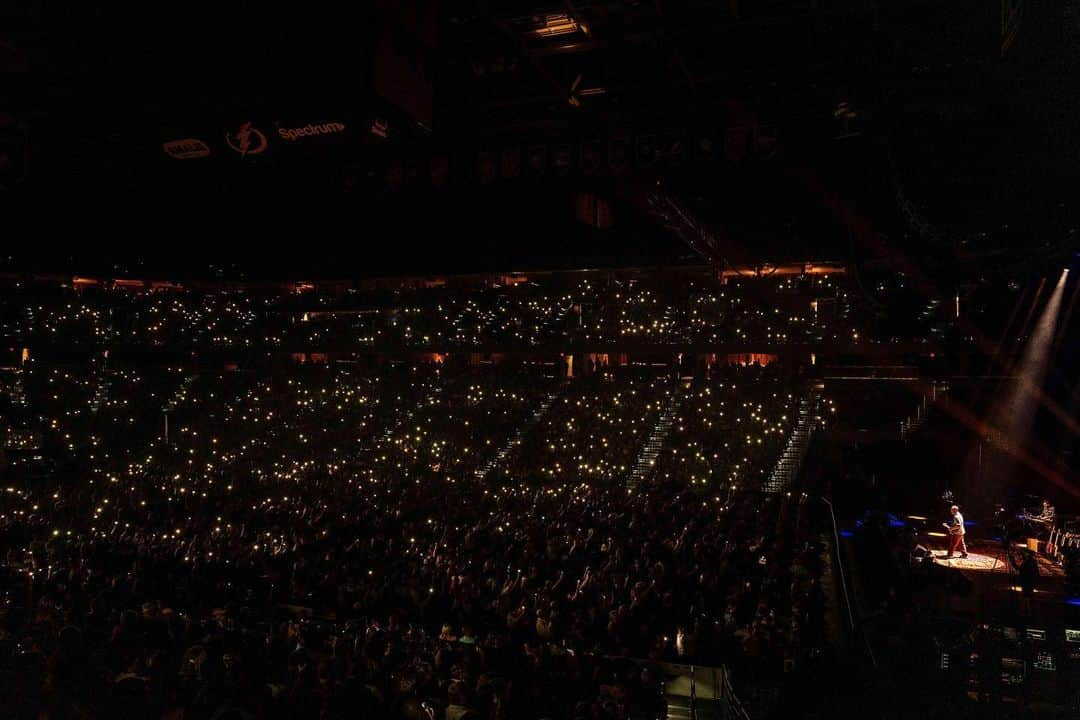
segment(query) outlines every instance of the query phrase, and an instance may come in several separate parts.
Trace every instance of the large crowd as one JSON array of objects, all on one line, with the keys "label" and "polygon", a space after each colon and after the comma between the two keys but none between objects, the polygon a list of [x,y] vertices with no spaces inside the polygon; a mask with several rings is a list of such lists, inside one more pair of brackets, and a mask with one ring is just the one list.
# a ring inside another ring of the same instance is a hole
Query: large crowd
[{"label": "large crowd", "polygon": [[850,290],[841,275],[717,280],[695,275],[685,278],[620,277],[600,273],[487,282],[469,287],[321,288],[307,285],[244,289],[227,286],[184,287],[167,282],[154,285],[81,285],[7,281],[0,304],[0,338],[14,342],[47,342],[92,346],[106,343],[183,349],[196,348],[282,349],[317,346],[442,349],[497,345],[529,348],[554,344],[620,342],[663,344],[758,342],[778,345],[799,342],[848,341],[858,338],[860,324],[871,324],[851,314]]},{"label": "large crowd", "polygon": [[[4,483],[0,491],[0,547],[4,547],[0,642],[0,715],[7,717],[127,717],[645,718],[663,713],[662,661],[727,664],[738,684],[781,679],[811,664],[824,643],[824,595],[814,507],[797,493],[764,495],[760,487],[793,427],[799,388],[770,368],[717,368],[689,377],[652,365],[601,367],[581,377],[566,377],[560,365],[520,362],[497,365],[396,361],[262,366],[224,371],[152,364],[122,365],[100,350],[67,365],[30,356],[0,372]],[[256,300],[221,300],[186,331],[182,300],[151,296],[128,318],[159,315],[159,332],[213,346],[255,316]],[[118,332],[117,309],[80,316],[88,334]],[[655,465],[635,483],[627,482],[650,440],[661,443]],[[156,343],[145,318],[133,332],[141,343]],[[656,427],[666,416],[671,432],[658,437]]]}]

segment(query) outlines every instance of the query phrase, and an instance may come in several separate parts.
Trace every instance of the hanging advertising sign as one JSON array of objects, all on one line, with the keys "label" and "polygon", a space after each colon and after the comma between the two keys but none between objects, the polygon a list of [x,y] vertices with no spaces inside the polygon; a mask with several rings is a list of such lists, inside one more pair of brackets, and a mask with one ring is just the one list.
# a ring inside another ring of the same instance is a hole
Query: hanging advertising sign
[{"label": "hanging advertising sign", "polygon": [[345,124],[340,122],[326,122],[322,123],[309,124],[301,127],[290,128],[278,126],[277,130],[279,137],[287,141],[294,141],[301,138],[331,135],[344,132],[346,128]]},{"label": "hanging advertising sign", "polygon": [[234,132],[225,134],[228,147],[244,157],[261,154],[267,149],[268,143],[267,137],[249,121],[244,123]]},{"label": "hanging advertising sign", "polygon": [[210,155],[210,149],[206,143],[201,140],[190,138],[186,138],[165,142],[162,146],[165,153],[173,158],[181,160],[206,157]]}]

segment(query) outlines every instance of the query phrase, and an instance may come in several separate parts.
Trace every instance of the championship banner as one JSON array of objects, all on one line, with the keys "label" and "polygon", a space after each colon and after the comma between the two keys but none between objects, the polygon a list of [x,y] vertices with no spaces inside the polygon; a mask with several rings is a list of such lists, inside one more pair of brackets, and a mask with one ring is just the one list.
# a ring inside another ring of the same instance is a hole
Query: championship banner
[{"label": "championship banner", "polygon": [[771,156],[777,147],[778,135],[776,125],[758,125],[753,128],[753,144],[754,152],[759,156]]},{"label": "championship banner", "polygon": [[553,163],[556,173],[561,176],[565,176],[569,174],[572,168],[573,157],[572,149],[569,144],[562,144],[555,147],[553,155],[554,155]]},{"label": "championship banner", "polygon": [[602,144],[597,140],[582,142],[580,152],[580,165],[582,174],[588,176],[596,174],[598,172],[603,161],[603,153]]},{"label": "championship banner", "polygon": [[500,163],[501,177],[505,179],[514,179],[520,177],[521,171],[521,152],[520,147],[515,146],[503,148],[500,155]]},{"label": "championship banner", "polygon": [[[603,137],[590,136],[577,141],[558,141],[545,137],[551,144],[523,139],[520,144],[504,145],[498,148],[478,147],[461,151],[462,163],[449,163],[437,158],[448,157],[449,148],[436,145],[427,149],[417,149],[428,165],[428,172],[417,181],[429,187],[442,187],[455,182],[490,184],[516,181],[527,178],[614,175],[633,167],[645,169],[661,166],[675,168],[690,165],[708,165],[720,161],[737,161],[745,158],[766,156],[774,150],[777,143],[776,125],[754,127],[738,127],[714,131],[725,133],[722,145],[716,134],[688,129],[665,130]],[[392,190],[415,185],[406,166],[402,183],[397,168],[387,171],[387,187]],[[382,163],[398,163],[401,159],[392,157]]]},{"label": "championship banner", "polygon": [[446,185],[449,175],[449,157],[444,154],[436,154],[431,157],[429,161],[429,170],[432,186],[436,188],[441,188]]},{"label": "championship banner", "polygon": [[495,156],[493,151],[481,151],[477,154],[476,173],[477,180],[482,184],[489,184],[495,181],[497,177],[497,170]]},{"label": "championship banner", "polygon": [[427,178],[429,174],[427,163],[415,157],[408,157],[404,163],[405,179],[406,185],[410,187],[418,187],[422,185],[421,178]]},{"label": "championship banner", "polygon": [[637,165],[640,167],[650,167],[655,163],[657,155],[655,137],[651,135],[645,135],[637,137],[636,152]]},{"label": "championship banner", "polygon": [[548,149],[546,145],[532,145],[528,151],[528,168],[531,174],[535,176],[539,176],[544,174],[547,168],[548,156]]},{"label": "championship banner", "polygon": [[658,154],[669,166],[676,167],[682,164],[685,159],[685,142],[682,133],[669,132],[662,135],[659,143]]},{"label": "championship banner", "polygon": [[746,155],[748,150],[749,136],[749,130],[746,126],[729,128],[725,131],[724,146],[724,155],[725,159],[731,162],[740,162]]},{"label": "championship banner", "polygon": [[393,161],[387,166],[385,176],[388,189],[393,190],[398,190],[402,188],[404,181],[404,167],[402,161]]},{"label": "championship banner", "polygon": [[608,163],[610,170],[614,173],[618,173],[624,170],[629,165],[630,143],[629,139],[625,137],[616,137],[609,140],[608,157]]},{"label": "championship banner", "polygon": [[700,134],[694,139],[693,155],[696,162],[704,164],[712,163],[715,159],[716,155],[716,140],[712,135],[704,134]]}]

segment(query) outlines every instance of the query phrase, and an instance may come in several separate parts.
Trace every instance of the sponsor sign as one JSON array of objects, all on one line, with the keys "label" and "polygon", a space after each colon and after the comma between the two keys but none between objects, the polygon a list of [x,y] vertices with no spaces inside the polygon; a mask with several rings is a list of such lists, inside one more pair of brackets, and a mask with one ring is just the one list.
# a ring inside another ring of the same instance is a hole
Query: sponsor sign
[{"label": "sponsor sign", "polygon": [[[278,126],[277,130],[279,137],[284,140],[289,141],[295,141],[301,138],[337,134],[345,131],[346,127],[345,124],[338,122],[327,122],[323,123],[314,123],[299,127],[290,128]],[[382,137],[385,137],[385,129]]]},{"label": "sponsor sign", "polygon": [[210,155],[210,150],[206,143],[200,140],[192,138],[186,138],[165,142],[162,147],[165,153],[174,158],[180,160],[206,157]]},{"label": "sponsor sign", "polygon": [[266,136],[249,122],[244,122],[235,132],[226,134],[226,141],[229,147],[243,157],[260,154],[266,150],[268,143]]}]

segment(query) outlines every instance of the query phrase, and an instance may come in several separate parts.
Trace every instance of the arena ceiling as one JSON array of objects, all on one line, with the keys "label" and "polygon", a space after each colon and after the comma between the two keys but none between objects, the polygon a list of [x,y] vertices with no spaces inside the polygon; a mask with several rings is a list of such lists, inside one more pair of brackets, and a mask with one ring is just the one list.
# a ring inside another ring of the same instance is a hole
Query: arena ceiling
[{"label": "arena ceiling", "polygon": [[[102,226],[127,239],[140,230],[198,245],[199,229],[214,225],[213,240],[312,232],[340,241],[391,237],[457,227],[489,250],[503,247],[506,225],[519,216],[531,219],[519,232],[524,253],[582,223],[601,239],[600,259],[630,244],[657,248],[658,262],[685,255],[664,246],[670,234],[649,209],[658,196],[675,199],[740,255],[833,255],[850,251],[853,226],[919,250],[941,244],[986,255],[1018,243],[1028,248],[1068,237],[1076,218],[1067,190],[1077,174],[1075,63],[1080,32],[1075,3],[794,0],[512,1],[308,3],[281,1],[105,9],[37,2],[1,9],[0,179],[7,208],[40,239],[96,235]],[[611,233],[626,233],[626,242],[602,239]]]}]

